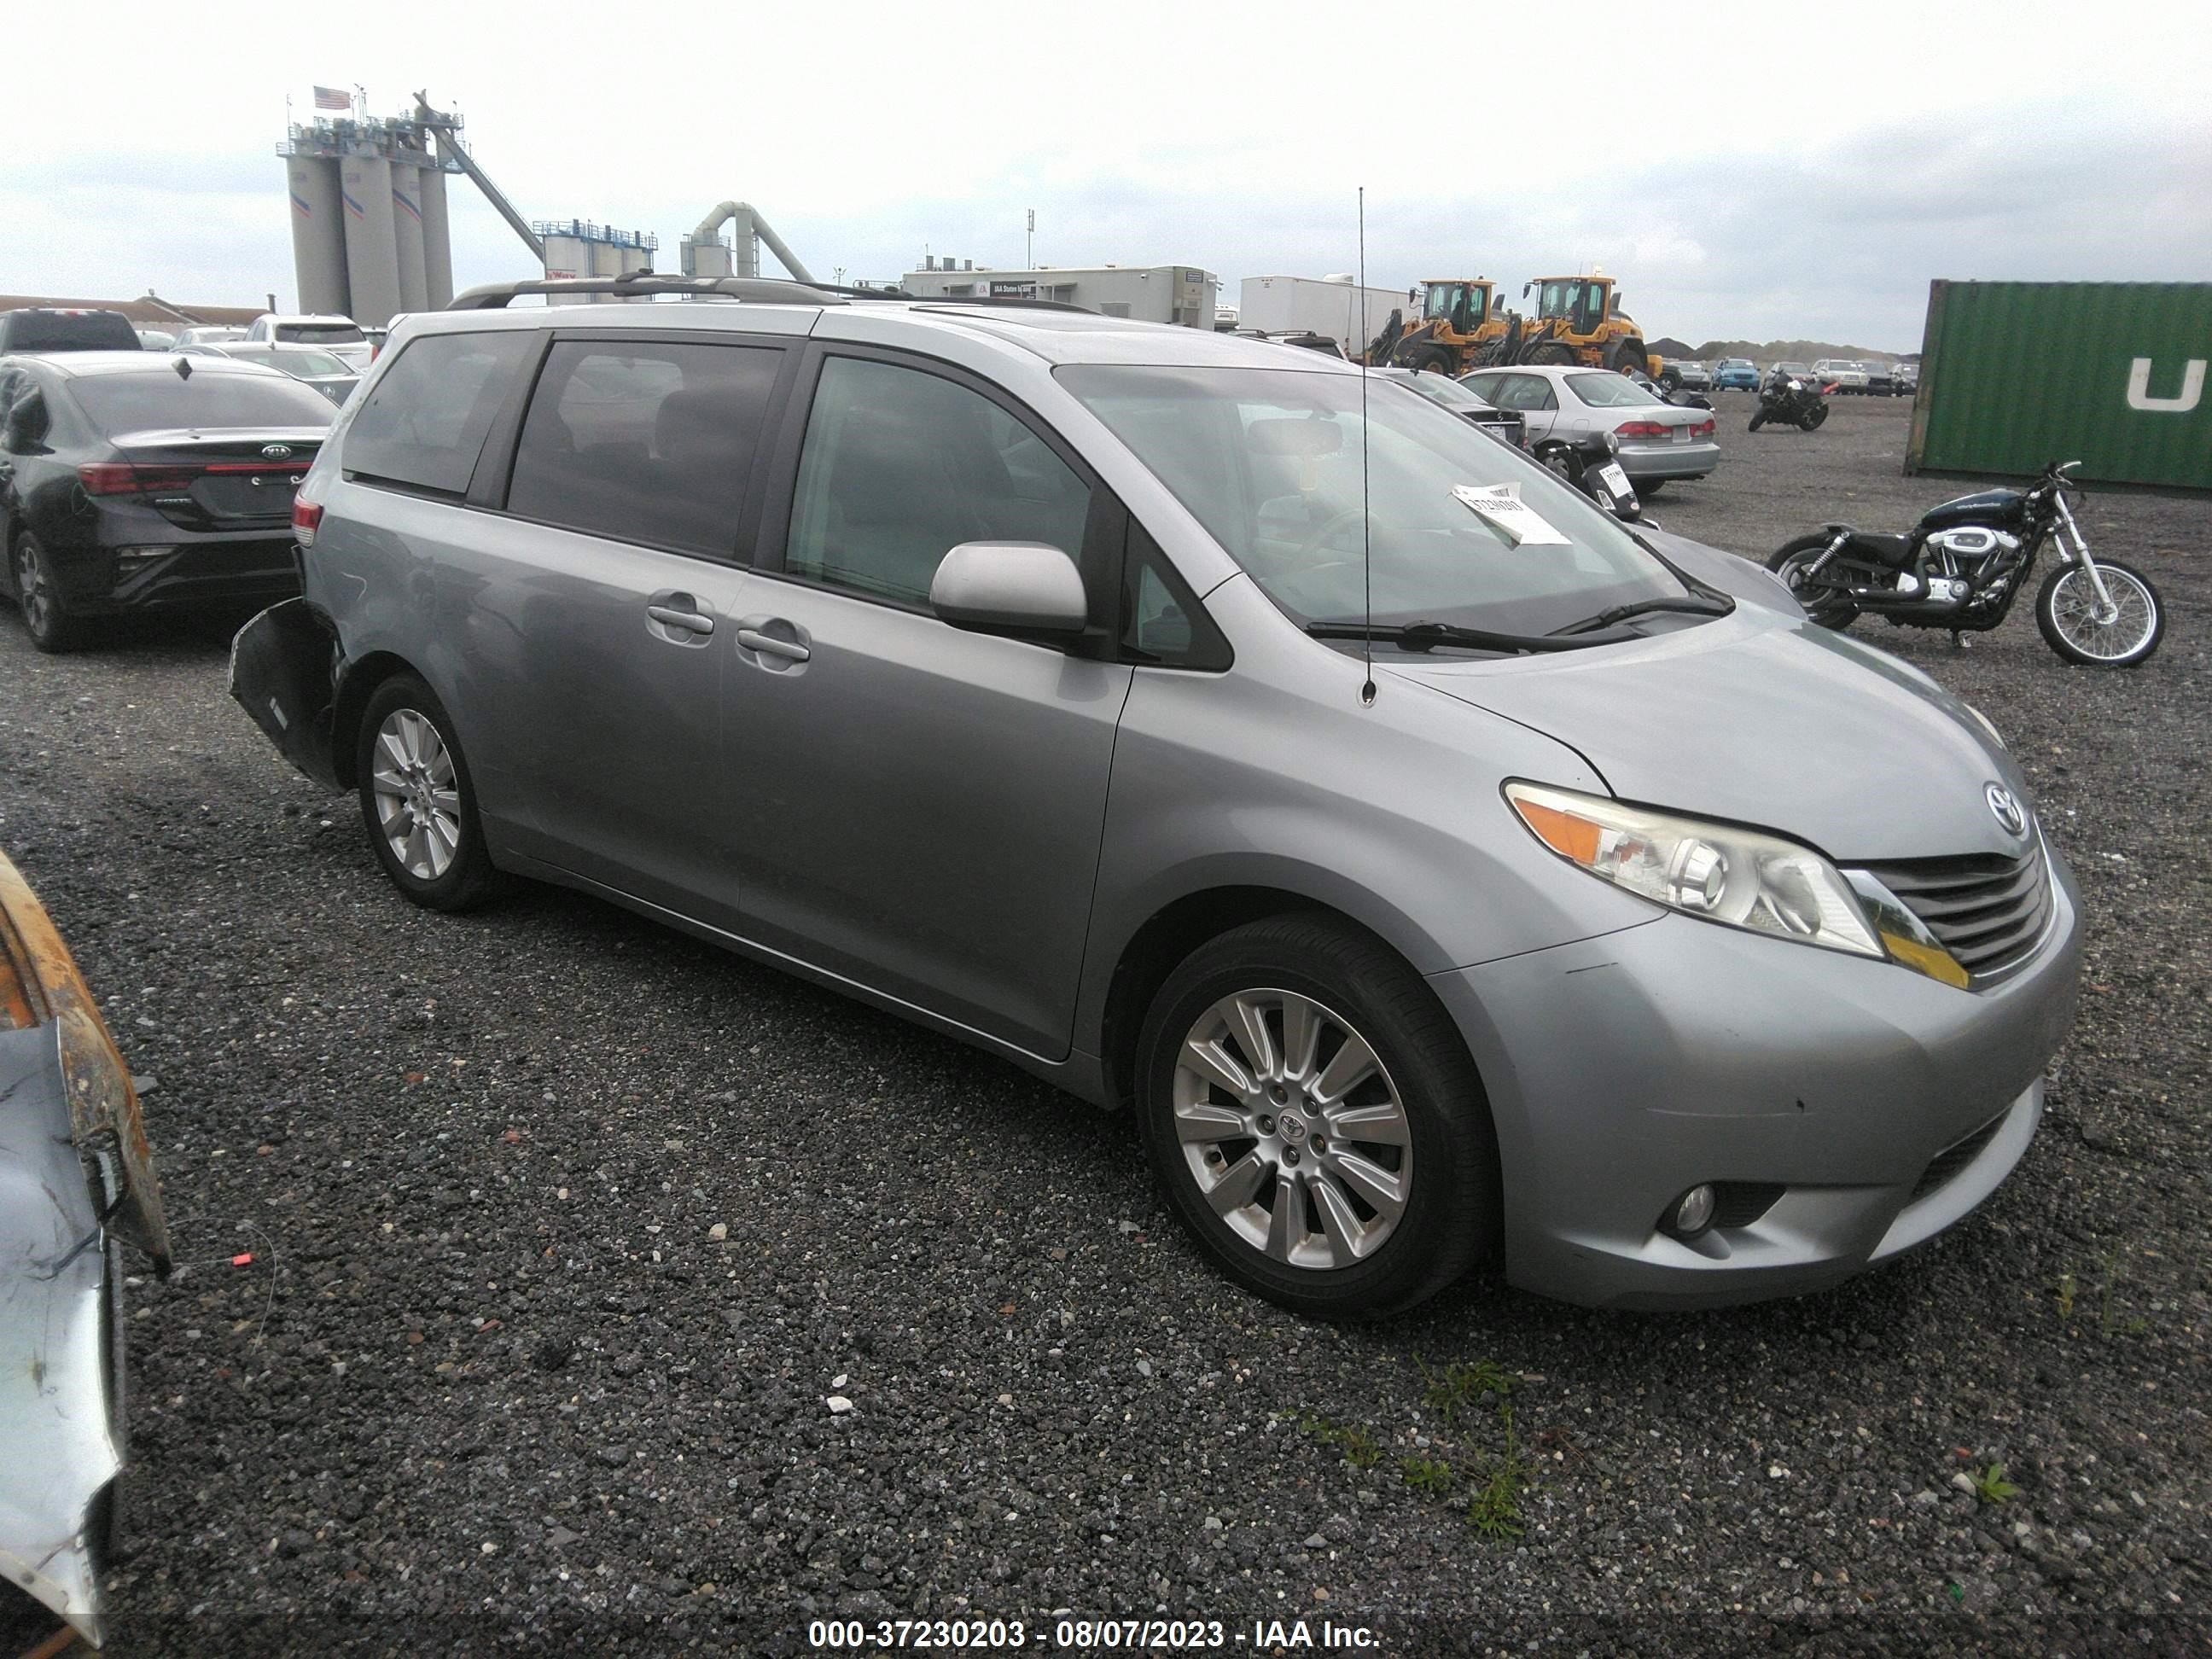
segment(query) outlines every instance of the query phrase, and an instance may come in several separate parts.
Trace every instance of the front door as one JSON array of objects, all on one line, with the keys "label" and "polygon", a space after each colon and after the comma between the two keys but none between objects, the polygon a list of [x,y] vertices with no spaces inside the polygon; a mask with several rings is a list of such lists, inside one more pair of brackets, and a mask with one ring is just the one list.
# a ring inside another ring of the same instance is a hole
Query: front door
[{"label": "front door", "polygon": [[1085,649],[965,631],[939,620],[927,603],[936,567],[954,544],[981,540],[1048,543],[1081,560],[1089,546],[1094,621],[1110,615],[1097,555],[1117,512],[1077,469],[1069,451],[982,384],[911,361],[860,354],[823,356],[796,470],[780,572],[750,576],[738,601],[737,653],[725,686],[724,753],[731,791],[729,860],[738,872],[750,937],[801,960],[1049,1059],[1066,1054],[1101,841],[1114,738],[1132,670]]}]

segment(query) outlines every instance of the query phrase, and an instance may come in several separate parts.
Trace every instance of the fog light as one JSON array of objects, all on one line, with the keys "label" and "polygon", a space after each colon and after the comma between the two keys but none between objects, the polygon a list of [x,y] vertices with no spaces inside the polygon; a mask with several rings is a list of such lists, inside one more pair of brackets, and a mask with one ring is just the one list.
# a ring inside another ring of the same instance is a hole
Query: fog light
[{"label": "fog light", "polygon": [[135,568],[173,555],[179,550],[173,545],[121,546],[116,550],[116,556],[120,565],[125,568]]},{"label": "fog light", "polygon": [[1711,1224],[1715,1212],[1716,1194],[1712,1184],[1702,1183],[1686,1192],[1678,1202],[1673,1212],[1671,1231],[1684,1237],[1692,1237],[1705,1231]]}]

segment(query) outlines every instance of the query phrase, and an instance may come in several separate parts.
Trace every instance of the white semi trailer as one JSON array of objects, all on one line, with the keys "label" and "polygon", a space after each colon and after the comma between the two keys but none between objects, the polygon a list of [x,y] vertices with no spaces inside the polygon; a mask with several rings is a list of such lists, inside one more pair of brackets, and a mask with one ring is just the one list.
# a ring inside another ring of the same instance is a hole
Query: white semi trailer
[{"label": "white semi trailer", "polygon": [[1380,331],[1393,309],[1412,314],[1404,290],[1358,287],[1349,275],[1316,278],[1279,276],[1245,277],[1241,283],[1237,326],[1268,332],[1309,331],[1335,339],[1349,355],[1357,355]]}]

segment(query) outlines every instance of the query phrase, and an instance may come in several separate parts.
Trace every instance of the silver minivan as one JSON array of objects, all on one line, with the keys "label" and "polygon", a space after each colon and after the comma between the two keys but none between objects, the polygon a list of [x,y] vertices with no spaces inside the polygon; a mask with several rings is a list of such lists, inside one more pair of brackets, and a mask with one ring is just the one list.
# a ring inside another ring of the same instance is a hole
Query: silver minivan
[{"label": "silver minivan", "polygon": [[2075,890],[1996,732],[1913,668],[1806,622],[1785,591],[1753,564],[1650,527],[1632,528],[1428,399],[1322,355],[1036,304],[852,299],[781,283],[653,279],[692,302],[507,307],[514,284],[404,322],[334,427],[298,497],[304,597],[257,617],[235,643],[233,693],[303,771],[357,794],[376,858],[409,899],[458,909],[520,876],[576,887],[979,1045],[1096,1103],[1135,1110],[1165,1193],[1201,1249],[1251,1290],[1314,1316],[1381,1316],[1416,1304],[1488,1257],[1516,1285],[1589,1304],[1703,1305],[1818,1288],[1924,1242],[1984,1200],[2019,1161],[2043,1113],[2042,1073],[2071,1020],[2078,967]]}]

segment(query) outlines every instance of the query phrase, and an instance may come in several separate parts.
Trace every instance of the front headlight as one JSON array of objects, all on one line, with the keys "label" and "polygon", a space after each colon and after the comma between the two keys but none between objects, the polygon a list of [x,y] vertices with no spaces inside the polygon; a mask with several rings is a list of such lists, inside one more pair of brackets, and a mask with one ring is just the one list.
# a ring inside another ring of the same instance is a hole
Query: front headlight
[{"label": "front headlight", "polygon": [[1752,830],[1629,806],[1607,799],[1514,781],[1504,785],[1505,796],[1528,830],[1552,851],[1593,875],[1683,914],[1772,937],[1881,959],[1888,955],[1868,923],[1861,901],[1834,866],[1806,847]]}]

